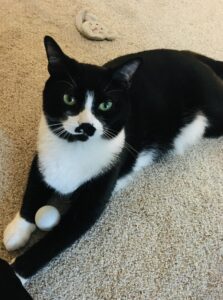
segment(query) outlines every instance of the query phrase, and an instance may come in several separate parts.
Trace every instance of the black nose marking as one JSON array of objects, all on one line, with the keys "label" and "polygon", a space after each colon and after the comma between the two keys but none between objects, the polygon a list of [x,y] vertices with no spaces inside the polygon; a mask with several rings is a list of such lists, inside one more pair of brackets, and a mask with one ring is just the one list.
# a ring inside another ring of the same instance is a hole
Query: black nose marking
[{"label": "black nose marking", "polygon": [[96,129],[91,124],[87,123],[83,123],[75,129],[75,132],[80,133],[84,133],[88,135],[89,136],[93,136],[95,132]]}]

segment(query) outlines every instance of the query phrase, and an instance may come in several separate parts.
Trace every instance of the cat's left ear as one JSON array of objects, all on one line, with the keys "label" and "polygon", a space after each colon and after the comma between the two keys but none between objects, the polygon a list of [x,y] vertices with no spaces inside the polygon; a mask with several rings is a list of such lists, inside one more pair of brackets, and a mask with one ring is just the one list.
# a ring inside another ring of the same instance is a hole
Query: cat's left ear
[{"label": "cat's left ear", "polygon": [[131,82],[132,79],[134,75],[141,63],[141,59],[140,58],[136,58],[136,59],[131,60],[116,69],[113,74],[113,79],[119,82],[123,85],[128,88],[130,86]]}]

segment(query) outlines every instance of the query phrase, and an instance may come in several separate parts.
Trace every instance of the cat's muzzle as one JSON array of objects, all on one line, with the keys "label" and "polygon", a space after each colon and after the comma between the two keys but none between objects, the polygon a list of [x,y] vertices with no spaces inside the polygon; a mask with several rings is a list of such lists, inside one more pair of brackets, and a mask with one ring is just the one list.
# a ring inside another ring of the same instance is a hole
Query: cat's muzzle
[{"label": "cat's muzzle", "polygon": [[76,134],[77,133],[84,134],[88,136],[93,136],[96,130],[94,126],[88,123],[83,123],[75,129]]}]

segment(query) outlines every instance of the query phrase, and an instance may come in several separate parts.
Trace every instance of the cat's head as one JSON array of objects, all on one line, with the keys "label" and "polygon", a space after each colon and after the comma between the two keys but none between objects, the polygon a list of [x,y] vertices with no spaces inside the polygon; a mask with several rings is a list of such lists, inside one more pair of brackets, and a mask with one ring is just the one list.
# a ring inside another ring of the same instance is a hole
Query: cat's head
[{"label": "cat's head", "polygon": [[80,63],[64,54],[59,46],[52,38],[47,36],[44,40],[48,61],[48,68],[50,76],[46,83],[43,94],[43,110],[50,130],[57,136],[70,142],[77,141],[86,141],[97,138],[109,139],[118,134],[123,128],[128,117],[129,106],[128,95],[128,91],[132,78],[140,63],[138,59],[131,60],[120,66],[115,68],[108,68]]}]

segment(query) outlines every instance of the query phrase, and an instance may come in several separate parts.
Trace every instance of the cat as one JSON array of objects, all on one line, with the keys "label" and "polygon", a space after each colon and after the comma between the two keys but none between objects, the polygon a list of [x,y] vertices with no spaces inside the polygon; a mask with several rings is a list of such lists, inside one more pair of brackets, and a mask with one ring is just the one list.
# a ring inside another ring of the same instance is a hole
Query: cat
[{"label": "cat", "polygon": [[37,210],[46,204],[53,194],[71,199],[71,208],[63,215],[59,224],[43,238],[15,259],[12,266],[20,279],[24,281],[34,274],[54,257],[78,239],[95,224],[102,213],[112,193],[121,189],[130,181],[135,172],[151,164],[171,150],[181,155],[189,145],[193,145],[203,137],[218,137],[223,135],[223,63],[193,52],[162,49],[146,51],[122,56],[112,60],[102,66],[80,63],[64,54],[60,47],[53,38],[46,36],[44,40],[48,63],[49,78],[43,91],[43,113],[40,122],[36,155],[33,159],[21,208],[4,232],[4,244],[7,250],[14,250],[25,246],[36,226],[34,220]]}]

